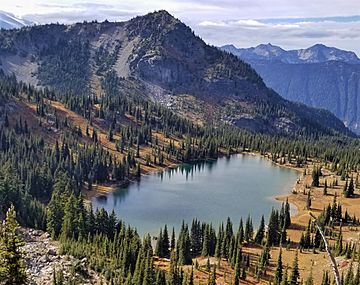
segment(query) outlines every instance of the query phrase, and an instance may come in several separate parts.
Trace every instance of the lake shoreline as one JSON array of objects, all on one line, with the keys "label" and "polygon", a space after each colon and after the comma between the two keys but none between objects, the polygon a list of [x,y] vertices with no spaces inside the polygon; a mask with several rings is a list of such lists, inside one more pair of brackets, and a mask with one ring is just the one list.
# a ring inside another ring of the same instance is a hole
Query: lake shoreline
[{"label": "lake shoreline", "polygon": [[[154,171],[142,177],[141,183],[132,183],[127,187],[118,189],[113,193],[102,191],[98,193],[99,198],[92,198],[93,207],[104,207],[107,211],[118,210],[118,216],[131,224],[141,228],[142,218],[147,221],[151,215],[156,215],[156,219],[168,225],[181,225],[175,220],[170,220],[161,217],[168,216],[166,210],[171,205],[189,224],[193,218],[209,222],[213,221],[217,224],[225,221],[228,214],[236,225],[242,217],[252,215],[257,226],[263,213],[267,220],[271,208],[278,209],[282,204],[272,197],[288,193],[294,183],[298,180],[299,172],[279,167],[268,158],[256,153],[247,151],[230,156],[223,156],[216,160],[208,160],[198,163],[190,163],[179,165],[175,165],[162,174],[153,174],[161,171]],[[152,207],[146,205],[157,205],[157,208],[151,211]],[[137,190],[145,190],[139,195]],[[133,213],[131,212],[134,208],[139,210]],[[204,212],[198,208],[209,209]],[[173,201],[168,197],[176,197]],[[156,225],[155,230],[162,226]],[[189,193],[187,189],[194,189]],[[144,203],[144,207],[137,208]],[[124,202],[126,196],[128,200]],[[193,198],[188,200],[188,196]],[[212,215],[218,213],[216,217]],[[143,213],[142,217],[139,213]]]},{"label": "lake shoreline", "polygon": [[[114,192],[119,190],[119,188],[129,186],[131,183],[140,182],[142,177],[158,173],[162,173],[172,169],[175,169],[187,164],[193,164],[210,161],[215,161],[221,158],[236,155],[247,155],[259,157],[267,160],[275,166],[296,171],[300,173],[304,173],[304,170],[311,172],[313,166],[308,164],[298,167],[288,163],[282,164],[272,160],[269,154],[262,154],[258,152],[250,151],[241,151],[230,154],[229,156],[223,153],[217,159],[206,159],[185,163],[176,163],[170,164],[160,169],[156,167],[154,170],[142,173],[140,178],[131,180],[127,180],[119,183],[110,183],[98,185],[93,185],[93,189],[91,191],[85,190],[83,192],[86,202],[91,203],[92,199],[99,197],[106,196]],[[308,212],[304,207],[304,203],[299,199],[299,195],[294,195],[293,192],[301,193],[305,185],[305,179],[304,175],[300,175],[289,189],[287,193],[280,193],[270,196],[271,199],[280,203],[288,200],[289,204],[294,207],[291,212],[291,217],[295,218],[308,213]],[[311,161],[312,165],[315,162]]]},{"label": "lake shoreline", "polygon": [[114,192],[120,187],[125,187],[132,183],[136,182],[140,182],[142,177],[159,173],[165,172],[172,169],[175,169],[187,164],[194,164],[204,162],[215,161],[220,158],[240,154],[246,154],[246,152],[236,152],[228,155],[222,152],[217,158],[211,158],[196,160],[190,162],[186,162],[172,163],[161,167],[159,166],[154,166],[154,169],[150,170],[147,170],[142,173],[140,177],[133,179],[127,179],[127,180],[115,183],[93,184],[92,186],[92,190],[88,190],[87,187],[83,189],[82,193],[87,203],[91,203],[92,198],[100,197]]},{"label": "lake shoreline", "polygon": [[[260,157],[265,159],[269,161],[274,165],[283,168],[294,170],[299,172],[303,172],[306,167],[303,166],[299,168],[288,164],[281,164],[272,160],[267,154],[263,155],[257,152],[251,151],[239,151],[229,155],[222,153],[218,158],[212,159],[205,159],[182,163],[175,163],[167,165],[163,168],[159,168],[155,167],[155,169],[141,174],[140,178],[129,180],[124,181],[116,183],[96,184],[93,185],[90,191],[86,189],[83,190],[84,198],[89,204],[93,198],[99,197],[110,194],[117,190],[121,187],[126,187],[133,183],[141,181],[141,177],[151,175],[158,173],[162,173],[172,169],[175,169],[187,164],[194,164],[198,163],[211,161],[215,161],[221,158],[236,155],[248,155]],[[284,201],[283,198],[289,196],[290,196],[291,192],[286,194],[281,194],[281,193],[271,196],[271,198],[277,201]],[[298,181],[297,179],[293,187],[297,185]],[[296,204],[293,205],[296,206]]]}]

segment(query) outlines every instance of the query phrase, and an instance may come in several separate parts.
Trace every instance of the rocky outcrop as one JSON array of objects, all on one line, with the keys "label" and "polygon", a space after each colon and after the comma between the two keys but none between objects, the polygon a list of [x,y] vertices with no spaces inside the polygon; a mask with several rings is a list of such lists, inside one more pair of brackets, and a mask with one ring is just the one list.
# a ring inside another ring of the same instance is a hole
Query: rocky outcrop
[{"label": "rocky outcrop", "polygon": [[[77,284],[82,284],[86,285],[95,284],[100,284],[101,277],[92,270],[89,269],[86,258],[79,260],[70,255],[61,255],[59,242],[51,240],[48,233],[38,230],[21,228],[21,236],[24,242],[24,246],[22,248],[25,258],[28,275],[30,280],[29,284],[34,285],[52,285],[54,272],[62,272],[65,281],[76,280]],[[102,284],[106,284],[104,281]]]}]

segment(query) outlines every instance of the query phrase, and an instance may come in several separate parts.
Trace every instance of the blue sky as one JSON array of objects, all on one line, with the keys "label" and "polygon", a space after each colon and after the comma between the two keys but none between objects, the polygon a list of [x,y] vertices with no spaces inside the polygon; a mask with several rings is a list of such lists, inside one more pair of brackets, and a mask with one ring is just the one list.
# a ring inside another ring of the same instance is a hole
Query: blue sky
[{"label": "blue sky", "polygon": [[302,48],[318,43],[354,51],[360,56],[360,0],[222,0],[154,0],[150,1],[140,0],[39,0],[13,0],[1,4],[1,9],[29,19],[38,23],[58,22],[69,23],[79,21],[96,19],[100,21],[104,20],[121,21],[156,10],[165,9],[188,25],[201,37],[207,42],[214,45],[221,45],[231,43],[239,47],[247,47],[269,42],[283,47],[287,49]]}]

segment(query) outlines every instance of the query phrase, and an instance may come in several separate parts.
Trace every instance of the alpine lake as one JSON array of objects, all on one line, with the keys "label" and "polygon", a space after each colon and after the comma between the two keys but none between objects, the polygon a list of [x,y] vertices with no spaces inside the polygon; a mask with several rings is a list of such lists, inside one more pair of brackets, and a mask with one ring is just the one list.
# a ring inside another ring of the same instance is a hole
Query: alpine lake
[{"label": "alpine lake", "polygon": [[149,233],[154,236],[158,235],[160,228],[167,224],[170,233],[173,226],[178,231],[183,220],[190,225],[194,218],[204,222],[212,222],[216,229],[221,222],[225,222],[228,216],[233,221],[234,226],[238,225],[241,217],[245,220],[250,214],[255,225],[258,225],[262,215],[267,219],[272,207],[280,207],[281,203],[275,200],[275,196],[289,193],[301,173],[294,170],[278,166],[266,159],[259,156],[244,154],[239,154],[228,157],[223,157],[216,160],[192,164],[185,164],[178,167],[161,172],[142,176],[140,182],[134,182],[125,187],[119,187],[115,192],[92,198],[93,209],[104,207],[108,211],[115,210],[117,217],[138,230],[140,236]]}]

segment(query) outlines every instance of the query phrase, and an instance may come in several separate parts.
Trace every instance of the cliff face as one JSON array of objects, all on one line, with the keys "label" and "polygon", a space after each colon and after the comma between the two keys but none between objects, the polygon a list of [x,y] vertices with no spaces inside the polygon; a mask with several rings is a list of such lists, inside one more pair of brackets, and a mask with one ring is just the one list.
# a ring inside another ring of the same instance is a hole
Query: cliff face
[{"label": "cliff face", "polygon": [[42,87],[54,88],[62,92],[70,92],[82,95],[92,94],[101,97],[103,79],[110,74],[119,78],[122,96],[133,94],[144,96],[165,105],[186,117],[201,117],[203,123],[220,124],[230,124],[253,131],[270,133],[295,134],[318,132],[323,133],[337,132],[350,134],[341,122],[331,114],[308,108],[304,105],[294,104],[282,98],[272,90],[268,89],[261,78],[251,66],[233,55],[208,45],[193,33],[191,29],[165,11],[158,11],[122,23],[96,22],[67,25],[53,24],[0,32],[0,67],[8,74],[14,73],[18,79]]},{"label": "cliff face", "polygon": [[360,129],[360,65],[352,65],[340,62],[328,62],[320,64],[301,64],[291,65],[280,63],[273,63],[269,64],[263,63],[256,63],[252,65],[264,79],[265,83],[287,99],[304,103],[311,106],[324,108],[330,111],[334,114],[353,130],[359,133]]},{"label": "cliff face", "polygon": [[267,86],[273,89],[286,99],[303,103],[314,107],[323,108],[330,111],[343,121],[349,128],[360,134],[360,61],[354,53],[331,48],[320,45],[304,50],[290,51],[285,51],[279,47],[266,45],[262,45],[251,49],[237,49],[232,46],[226,46],[224,49],[235,54],[252,65],[264,80]]}]

